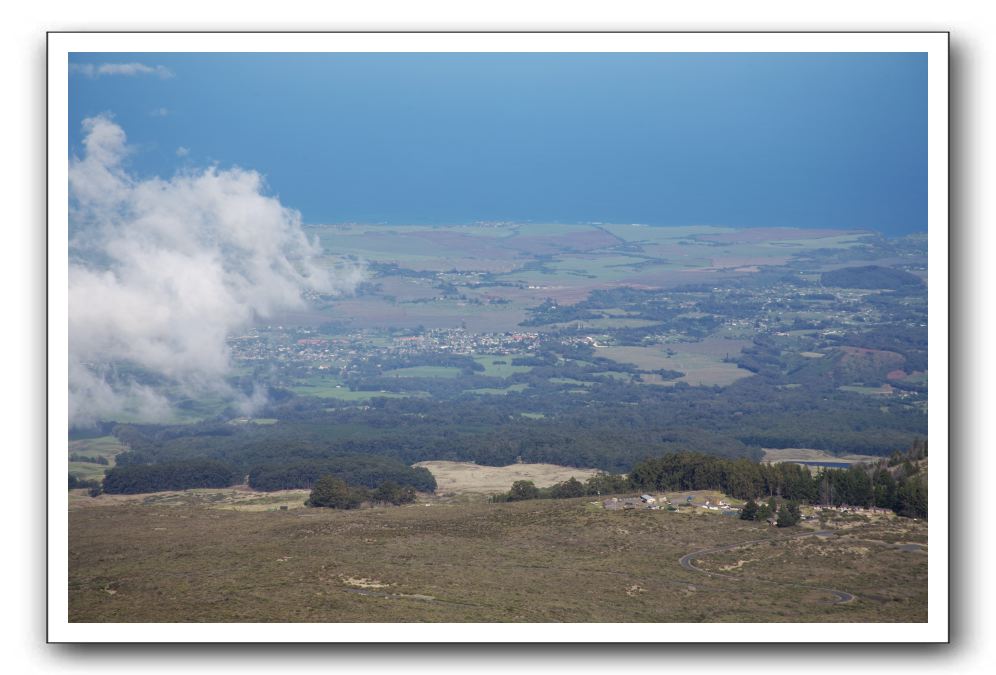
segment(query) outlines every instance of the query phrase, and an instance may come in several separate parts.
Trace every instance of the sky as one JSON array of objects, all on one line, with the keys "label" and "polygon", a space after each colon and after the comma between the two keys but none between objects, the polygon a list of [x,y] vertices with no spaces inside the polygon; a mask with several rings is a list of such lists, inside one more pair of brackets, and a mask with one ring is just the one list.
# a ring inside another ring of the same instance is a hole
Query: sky
[{"label": "sky", "polygon": [[122,161],[131,176],[165,178],[214,166],[225,172],[236,167],[260,173],[265,193],[301,213],[304,224],[347,222],[448,224],[484,220],[869,229],[893,235],[927,231],[927,57],[923,54],[251,54],[86,54],[70,56],[69,103],[70,158],[83,156],[86,119],[110,119],[126,134],[129,151]]}]

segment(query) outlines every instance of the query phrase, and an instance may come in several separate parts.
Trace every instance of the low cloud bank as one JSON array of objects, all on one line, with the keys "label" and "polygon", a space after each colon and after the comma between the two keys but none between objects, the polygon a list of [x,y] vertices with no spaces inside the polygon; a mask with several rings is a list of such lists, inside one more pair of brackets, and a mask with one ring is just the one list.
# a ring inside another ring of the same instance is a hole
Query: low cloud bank
[{"label": "low cloud bank", "polygon": [[[123,165],[130,151],[123,129],[105,115],[84,120],[83,156],[70,160],[69,369],[69,418],[71,426],[83,426],[127,412],[129,416],[153,421],[166,419],[173,412],[166,391],[185,396],[216,394],[238,397],[224,381],[231,364],[225,338],[257,318],[305,305],[302,292],[337,293],[351,291],[364,275],[359,267],[329,269],[320,265],[321,246],[303,233],[300,214],[264,193],[263,177],[253,170],[210,168],[180,173],[168,179],[135,177]],[[239,403],[247,409],[260,403],[259,396],[242,397]]]}]

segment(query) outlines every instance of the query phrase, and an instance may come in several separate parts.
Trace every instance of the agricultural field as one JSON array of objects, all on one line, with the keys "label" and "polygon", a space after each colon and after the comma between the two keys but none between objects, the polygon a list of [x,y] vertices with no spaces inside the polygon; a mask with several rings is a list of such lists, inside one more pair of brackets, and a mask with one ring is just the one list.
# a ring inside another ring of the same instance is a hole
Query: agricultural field
[{"label": "agricultural field", "polygon": [[412,328],[421,326],[429,329],[440,328],[456,328],[464,326],[469,330],[480,332],[498,332],[515,330],[520,322],[526,318],[525,306],[507,305],[479,305],[453,299],[445,299],[424,303],[396,303],[383,298],[374,297],[340,299],[328,313],[310,317],[307,323],[319,323],[333,317],[348,317],[349,325],[354,329]]},{"label": "agricultural field", "polygon": [[762,462],[773,463],[789,461],[834,462],[852,463],[875,462],[882,458],[869,455],[849,454],[836,455],[820,450],[808,448],[783,448],[777,449],[765,448]]},{"label": "agricultural field", "polygon": [[490,387],[471,389],[465,390],[467,393],[479,395],[505,395],[511,392],[520,392],[526,390],[529,385],[520,383],[507,386],[502,388]]},{"label": "agricultural field", "polygon": [[650,346],[614,346],[597,348],[597,354],[616,361],[635,365],[642,370],[650,371],[662,369],[682,371],[686,375],[676,380],[663,381],[645,375],[642,381],[670,385],[677,381],[696,386],[728,385],[752,374],[733,363],[723,361],[727,355],[734,356],[740,353],[744,341],[715,339],[701,343],[672,343]]},{"label": "agricultural field", "polygon": [[305,378],[290,387],[290,391],[305,396],[312,396],[320,398],[328,398],[346,401],[362,401],[377,397],[391,398],[420,395],[420,392],[407,392],[365,391],[352,391],[338,379],[329,377],[317,377]]},{"label": "agricultural field", "polygon": [[423,378],[427,377],[454,378],[460,376],[460,368],[441,366],[415,366],[411,367],[389,370],[382,373],[386,377],[412,377]]},{"label": "agricultural field", "polygon": [[842,391],[845,391],[867,395],[876,396],[888,396],[893,394],[893,390],[891,386],[887,384],[877,386],[843,385],[838,388]]},{"label": "agricultural field", "polygon": [[102,479],[106,469],[115,466],[115,456],[128,449],[118,439],[112,436],[105,436],[96,438],[70,441],[68,445],[69,456],[75,455],[93,459],[102,458],[108,461],[107,465],[94,462],[69,461],[68,471],[83,480]]},{"label": "agricultural field", "polygon": [[[843,250],[861,244],[867,233],[832,230],[805,230],[766,228],[747,230],[706,226],[668,227],[616,224],[575,224],[511,223],[494,226],[468,225],[331,225],[310,227],[326,251],[328,265],[340,264],[344,256],[368,265],[393,265],[396,271],[373,272],[368,280],[378,288],[359,297],[336,298],[323,307],[283,313],[273,319],[281,323],[318,324],[332,316],[347,317],[353,329],[401,327],[453,328],[462,324],[475,331],[510,331],[526,317],[526,309],[552,297],[565,304],[581,301],[592,291],[600,288],[640,285],[663,288],[683,284],[709,283],[759,272],[762,266],[785,266],[793,257],[813,250]],[[482,307],[442,292],[437,283],[444,279],[454,284],[463,298],[484,302]],[[496,297],[509,304],[489,304]]]},{"label": "agricultural field", "polygon": [[528,372],[532,369],[532,366],[526,365],[515,365],[511,363],[511,357],[504,355],[485,355],[474,355],[474,360],[485,368],[482,374],[489,377],[497,377],[506,378],[514,374]]},{"label": "agricultural field", "polygon": [[[833,525],[833,535],[798,537],[815,531],[796,527],[786,531],[694,509],[668,511],[608,511],[586,500],[544,500],[501,504],[444,501],[424,495],[416,505],[343,511],[301,508],[279,509],[281,495],[270,505],[240,509],[203,495],[193,499],[171,496],[147,502],[136,500],[70,509],[69,613],[73,622],[683,622],[905,622],[926,620],[926,524],[897,519],[858,519]],[[695,556],[690,570],[679,562],[687,554],[740,543],[745,546]],[[843,603],[830,590],[854,596]]]}]

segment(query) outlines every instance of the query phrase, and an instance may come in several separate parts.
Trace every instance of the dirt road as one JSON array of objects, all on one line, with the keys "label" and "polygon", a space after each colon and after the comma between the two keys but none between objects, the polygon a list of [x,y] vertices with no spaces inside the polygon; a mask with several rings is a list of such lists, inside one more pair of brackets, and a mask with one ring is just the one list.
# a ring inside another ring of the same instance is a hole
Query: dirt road
[{"label": "dirt road", "polygon": [[[773,541],[785,541],[802,537],[815,536],[835,536],[834,532],[826,530],[809,531],[775,540],[765,539],[754,540],[694,551],[683,556],[679,559],[679,563],[684,569],[697,572],[711,576],[744,581],[744,577],[740,577],[712,572],[701,569],[694,565],[693,560],[714,553],[732,550],[748,545]],[[789,582],[772,581],[754,578],[751,580],[786,586],[791,586],[813,590],[823,591],[830,594],[834,597],[833,604],[839,604],[849,602],[856,598],[853,594],[843,591]]]}]

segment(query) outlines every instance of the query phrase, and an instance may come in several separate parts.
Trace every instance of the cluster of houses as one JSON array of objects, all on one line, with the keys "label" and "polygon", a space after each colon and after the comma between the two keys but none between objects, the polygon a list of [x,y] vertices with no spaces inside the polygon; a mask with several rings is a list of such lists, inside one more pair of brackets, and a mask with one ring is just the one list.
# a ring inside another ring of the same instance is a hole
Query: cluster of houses
[{"label": "cluster of houses", "polygon": [[846,505],[836,506],[823,506],[817,505],[812,508],[817,512],[829,512],[859,514],[878,514],[887,515],[894,512],[890,509],[878,507],[862,507]]},{"label": "cluster of houses", "polygon": [[675,511],[678,505],[694,508],[700,508],[715,511],[719,511],[725,514],[738,514],[739,510],[721,499],[714,505],[709,499],[702,503],[696,503],[692,495],[686,496],[685,500],[674,503],[665,496],[657,497],[650,494],[644,494],[639,497],[614,497],[607,499],[602,502],[604,508],[608,510],[630,510],[640,508],[655,510],[670,508]]},{"label": "cluster of houses", "polygon": [[[659,510],[664,509],[676,511],[679,506],[715,511],[727,516],[739,516],[741,510],[731,505],[724,500],[719,500],[715,503],[708,499],[703,502],[694,502],[694,495],[688,495],[683,498],[675,497],[673,501],[666,496],[660,495],[643,494],[639,497],[611,497],[600,502],[606,510],[629,510],[642,509]],[[888,515],[893,512],[889,509],[874,507],[836,506],[821,506],[817,505],[812,508],[817,514],[821,512],[829,512],[845,514],[879,514]],[[773,527],[777,524],[777,514],[772,514],[767,520],[768,524]],[[818,519],[818,515],[802,515],[801,519],[805,521],[813,521]]]},{"label": "cluster of houses", "polygon": [[444,352],[464,354],[481,353],[500,355],[515,355],[534,350],[540,343],[540,334],[533,332],[474,333],[461,328],[435,329],[426,331],[419,335],[393,338],[393,346],[380,350],[389,355],[412,355]]}]

